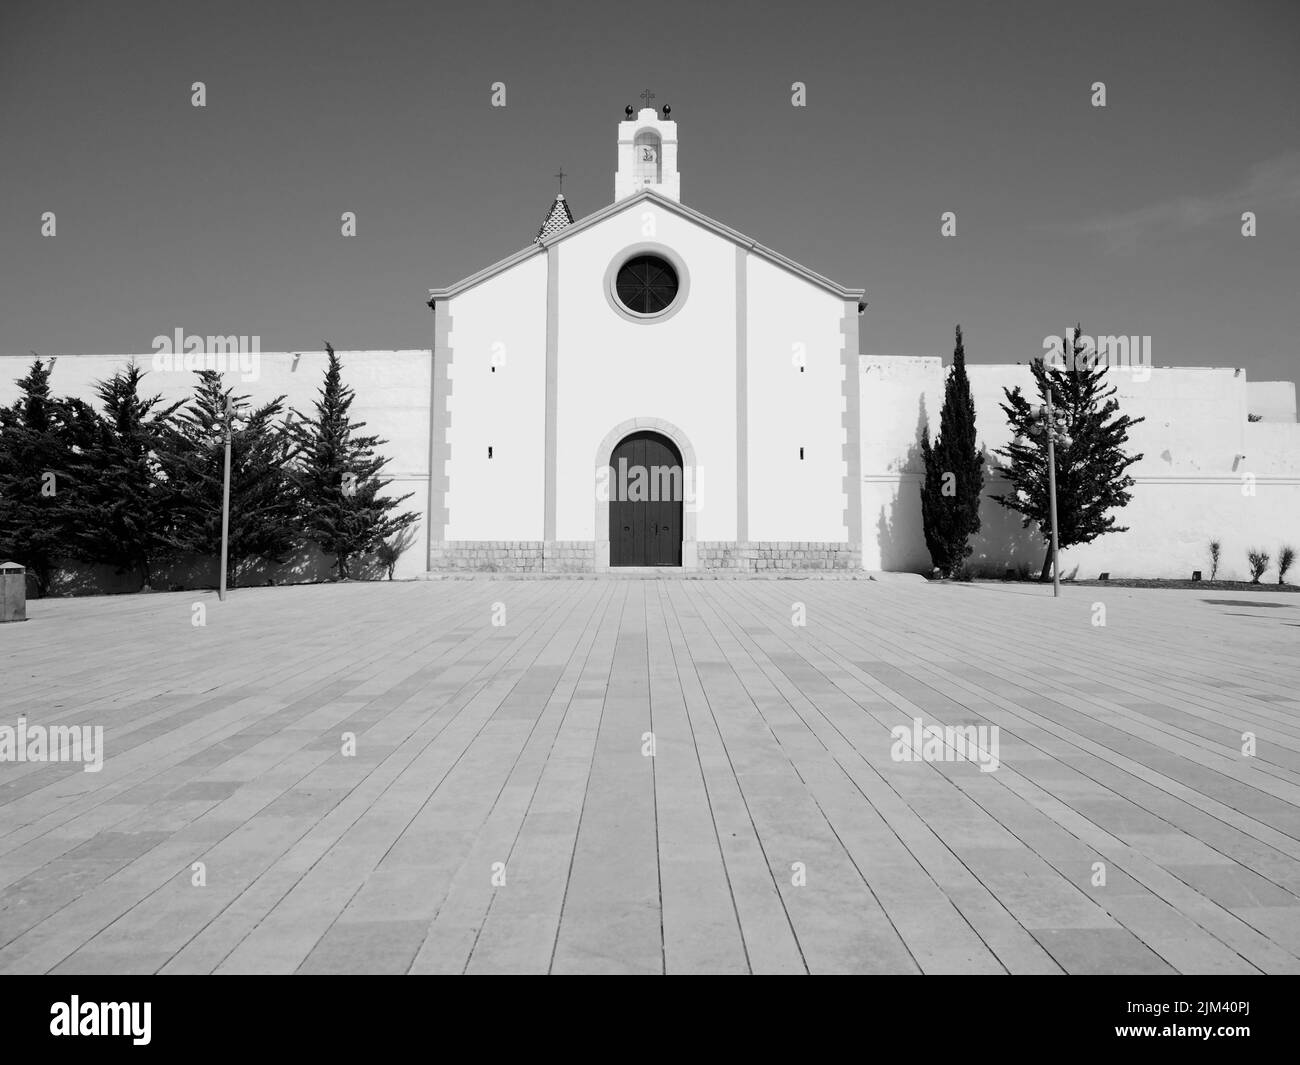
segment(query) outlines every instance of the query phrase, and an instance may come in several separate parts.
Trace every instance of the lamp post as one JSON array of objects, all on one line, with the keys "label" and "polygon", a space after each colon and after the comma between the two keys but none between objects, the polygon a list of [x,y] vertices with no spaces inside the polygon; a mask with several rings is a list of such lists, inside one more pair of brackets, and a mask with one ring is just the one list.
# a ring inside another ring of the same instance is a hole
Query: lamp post
[{"label": "lamp post", "polygon": [[229,518],[231,469],[231,423],[233,416],[233,406],[228,396],[225,405],[225,416],[223,429],[224,457],[221,548],[219,588],[219,601],[224,601],[226,597]]},{"label": "lamp post", "polygon": [[1065,418],[1063,414],[1054,410],[1051,395],[1051,382],[1049,377],[1046,392],[1046,402],[1038,407],[1028,432],[1036,438],[1046,435],[1048,458],[1050,529],[1051,537],[1051,561],[1054,597],[1060,597],[1060,586],[1058,556],[1058,528],[1055,459],[1055,445],[1058,440],[1067,449],[1072,442],[1066,431]]}]

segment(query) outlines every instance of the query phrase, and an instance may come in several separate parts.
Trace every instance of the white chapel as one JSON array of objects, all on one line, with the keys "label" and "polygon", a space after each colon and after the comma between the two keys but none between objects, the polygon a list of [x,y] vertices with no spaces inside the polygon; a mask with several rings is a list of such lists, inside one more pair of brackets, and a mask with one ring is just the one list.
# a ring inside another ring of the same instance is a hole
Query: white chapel
[{"label": "white chapel", "polygon": [[857,362],[863,291],[837,283],[682,203],[676,121],[650,107],[620,122],[613,203],[576,222],[560,193],[534,242],[512,256],[430,295],[435,319],[430,530],[432,565],[598,570],[622,566],[757,568],[759,563],[840,568],[861,566]]}]

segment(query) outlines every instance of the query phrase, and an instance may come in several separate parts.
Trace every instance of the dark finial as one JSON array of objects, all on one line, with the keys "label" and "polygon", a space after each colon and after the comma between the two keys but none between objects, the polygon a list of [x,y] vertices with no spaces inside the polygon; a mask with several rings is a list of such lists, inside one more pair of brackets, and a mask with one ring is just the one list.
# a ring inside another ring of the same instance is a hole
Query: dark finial
[{"label": "dark finial", "polygon": [[625,114],[628,120],[633,119],[634,113],[632,106],[629,105],[625,107]]},{"label": "dark finial", "polygon": [[671,112],[671,108],[669,105],[665,104],[663,108],[663,115],[665,120],[667,120]]}]

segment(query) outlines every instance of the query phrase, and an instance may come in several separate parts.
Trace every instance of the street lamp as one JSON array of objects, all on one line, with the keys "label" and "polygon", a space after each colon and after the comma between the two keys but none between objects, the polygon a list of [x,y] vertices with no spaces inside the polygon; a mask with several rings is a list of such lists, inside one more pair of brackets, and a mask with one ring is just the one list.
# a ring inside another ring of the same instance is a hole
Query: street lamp
[{"label": "street lamp", "polygon": [[1062,447],[1068,448],[1073,443],[1067,432],[1066,418],[1063,412],[1054,410],[1051,399],[1051,383],[1049,378],[1046,393],[1046,402],[1038,407],[1027,431],[1035,438],[1046,436],[1048,448],[1049,502],[1051,533],[1051,562],[1053,578],[1054,597],[1060,597],[1058,553],[1058,528],[1055,465],[1055,445],[1058,441]]},{"label": "street lamp", "polygon": [[225,414],[223,430],[224,454],[224,468],[222,514],[222,529],[219,588],[219,601],[224,601],[226,597],[228,544],[231,468],[231,447],[232,423],[234,411],[231,399],[227,396],[225,402]]}]

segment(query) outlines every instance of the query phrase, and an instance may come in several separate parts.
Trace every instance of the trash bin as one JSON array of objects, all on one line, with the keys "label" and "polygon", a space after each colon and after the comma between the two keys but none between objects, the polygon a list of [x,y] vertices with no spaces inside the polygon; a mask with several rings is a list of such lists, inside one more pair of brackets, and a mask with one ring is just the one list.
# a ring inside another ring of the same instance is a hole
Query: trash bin
[{"label": "trash bin", "polygon": [[17,563],[5,562],[0,564],[0,622],[25,621],[25,585],[26,579],[25,568]]}]

